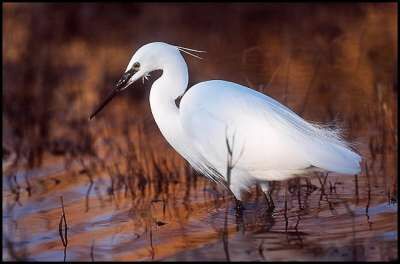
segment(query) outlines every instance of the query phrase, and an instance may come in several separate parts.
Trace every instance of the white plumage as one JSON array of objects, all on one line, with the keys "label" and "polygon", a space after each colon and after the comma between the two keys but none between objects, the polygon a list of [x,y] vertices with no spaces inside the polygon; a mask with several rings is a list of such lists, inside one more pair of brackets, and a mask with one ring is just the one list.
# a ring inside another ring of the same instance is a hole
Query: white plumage
[{"label": "white plumage", "polygon": [[[183,48],[159,42],[143,45],[132,57],[125,74],[135,65],[140,65],[139,69],[132,75],[121,90],[154,70],[163,69],[163,75],[153,83],[150,94],[151,111],[161,132],[166,139],[193,167],[217,182],[227,183],[228,170],[230,171],[229,186],[236,198],[240,200],[241,191],[256,183],[261,184],[264,191],[268,189],[267,182],[283,180],[312,171],[331,171],[347,174],[359,174],[361,157],[353,151],[341,137],[338,129],[330,129],[307,122],[289,109],[270,97],[239,84],[220,80],[214,80],[198,83],[186,92],[188,81],[188,72],[186,63],[179,50],[189,53]],[[174,100],[183,95],[178,109]],[[232,164],[229,170],[227,164]]]}]

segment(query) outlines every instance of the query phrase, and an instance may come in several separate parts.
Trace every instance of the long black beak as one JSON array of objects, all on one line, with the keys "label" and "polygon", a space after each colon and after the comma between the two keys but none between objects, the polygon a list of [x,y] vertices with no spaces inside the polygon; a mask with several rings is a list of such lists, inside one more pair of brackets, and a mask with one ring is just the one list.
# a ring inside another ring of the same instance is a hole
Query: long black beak
[{"label": "long black beak", "polygon": [[115,96],[124,89],[125,89],[128,82],[135,72],[133,69],[128,70],[130,71],[125,72],[118,82],[116,84],[114,88],[107,96],[102,102],[92,113],[89,118],[89,120],[93,119]]}]

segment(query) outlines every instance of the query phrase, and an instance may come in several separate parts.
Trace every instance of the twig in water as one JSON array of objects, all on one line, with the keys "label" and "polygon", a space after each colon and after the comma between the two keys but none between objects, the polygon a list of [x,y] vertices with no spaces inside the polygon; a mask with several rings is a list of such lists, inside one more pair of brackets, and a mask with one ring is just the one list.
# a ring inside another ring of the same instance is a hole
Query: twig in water
[{"label": "twig in water", "polygon": [[[66,249],[68,244],[67,233],[68,228],[66,220],[64,206],[63,202],[63,198],[62,196],[60,197],[62,208],[62,214],[60,218],[59,227],[59,232],[62,243],[64,247],[64,263],[66,259]],[[64,236],[63,233],[63,222],[65,226],[64,231]]]},{"label": "twig in water", "polygon": [[369,177],[368,166],[366,161],[365,163],[365,167],[367,179],[368,195],[367,203],[366,208],[366,214],[367,220],[369,227],[370,231],[372,227],[372,222],[370,220],[369,213],[369,209],[371,197],[371,189]]},{"label": "twig in water", "polygon": [[91,247],[90,252],[91,261],[94,262],[94,242],[95,242],[93,239]]},{"label": "twig in water", "polygon": [[[286,181],[285,188],[285,192],[284,196],[285,200],[284,205],[284,212],[285,226],[285,230],[287,236],[288,226],[288,222],[289,224],[287,213],[288,208],[287,205],[287,183]],[[288,235],[287,238],[288,240]]]},{"label": "twig in water", "polygon": [[88,175],[90,183],[85,196],[85,203],[86,207],[85,208],[85,212],[88,212],[89,210],[89,196],[92,189],[94,183],[93,178],[93,176],[91,172],[90,173],[90,168],[87,167],[84,162],[82,158],[81,156],[79,159],[79,160],[83,168],[84,173]]},{"label": "twig in water", "polygon": [[228,208],[226,208],[224,220],[224,228],[222,232],[222,237],[224,250],[227,262],[228,261],[230,261],[229,249],[228,244]]},{"label": "twig in water", "polygon": [[240,152],[236,161],[237,162],[233,162],[233,152],[235,140],[235,134],[232,135],[232,138],[231,145],[228,138],[228,131],[227,133],[228,128],[226,128],[226,137],[227,155],[228,153],[227,162],[227,179],[228,187],[230,187],[231,179],[231,173],[233,169],[236,165],[243,154],[244,150],[244,148],[242,148]]},{"label": "twig in water", "polygon": [[264,255],[263,252],[264,248],[263,250],[264,239],[263,239],[260,244],[258,248],[259,253],[263,260],[265,261],[266,260]]},{"label": "twig in water", "polygon": [[355,189],[356,201],[356,205],[358,205],[359,201],[359,197],[358,182],[358,174],[353,175],[355,176]]},{"label": "twig in water", "polygon": [[150,246],[151,250],[150,248],[151,259],[154,260],[155,255],[155,251],[153,245],[153,241],[152,230],[152,226],[151,228],[152,223],[150,223]]}]

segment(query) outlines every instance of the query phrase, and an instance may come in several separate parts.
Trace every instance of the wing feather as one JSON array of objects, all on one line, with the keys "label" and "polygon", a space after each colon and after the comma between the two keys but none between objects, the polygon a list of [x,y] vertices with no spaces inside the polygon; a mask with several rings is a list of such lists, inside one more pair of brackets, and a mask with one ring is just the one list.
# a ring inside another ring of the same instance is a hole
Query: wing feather
[{"label": "wing feather", "polygon": [[236,167],[260,174],[270,171],[276,173],[280,172],[301,170],[313,166],[326,170],[349,174],[359,173],[360,156],[351,150],[348,144],[342,138],[339,129],[334,129],[311,123],[304,120],[291,110],[270,97],[249,88],[230,82],[215,80],[200,83],[192,87],[183,97],[180,106],[180,118],[183,129],[199,153],[217,170],[224,174],[229,157],[227,142],[234,146],[232,160],[236,161]]}]

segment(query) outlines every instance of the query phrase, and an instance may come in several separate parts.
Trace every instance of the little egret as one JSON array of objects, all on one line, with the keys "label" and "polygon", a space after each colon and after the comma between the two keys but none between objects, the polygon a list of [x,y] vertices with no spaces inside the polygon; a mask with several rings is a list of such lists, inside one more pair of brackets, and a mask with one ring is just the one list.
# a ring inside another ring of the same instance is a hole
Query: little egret
[{"label": "little egret", "polygon": [[[244,86],[232,82],[220,80],[212,80],[199,83],[187,90],[188,80],[188,68],[181,52],[197,57],[194,53],[201,51],[176,46],[160,42],[153,42],[140,47],[132,57],[123,75],[111,92],[93,113],[91,119],[116,95],[139,79],[146,79],[151,71],[162,70],[162,75],[152,85],[149,98],[152,114],[162,134],[172,147],[189,162],[193,168],[216,182],[223,184],[231,190],[237,200],[241,201],[241,192],[258,183],[265,194],[269,191],[269,181],[279,181],[316,171],[327,171],[353,175],[359,173],[361,157],[351,149],[349,145],[342,137],[338,128],[333,129],[307,122],[291,110],[270,97]],[[179,106],[175,101],[181,97]]]}]

